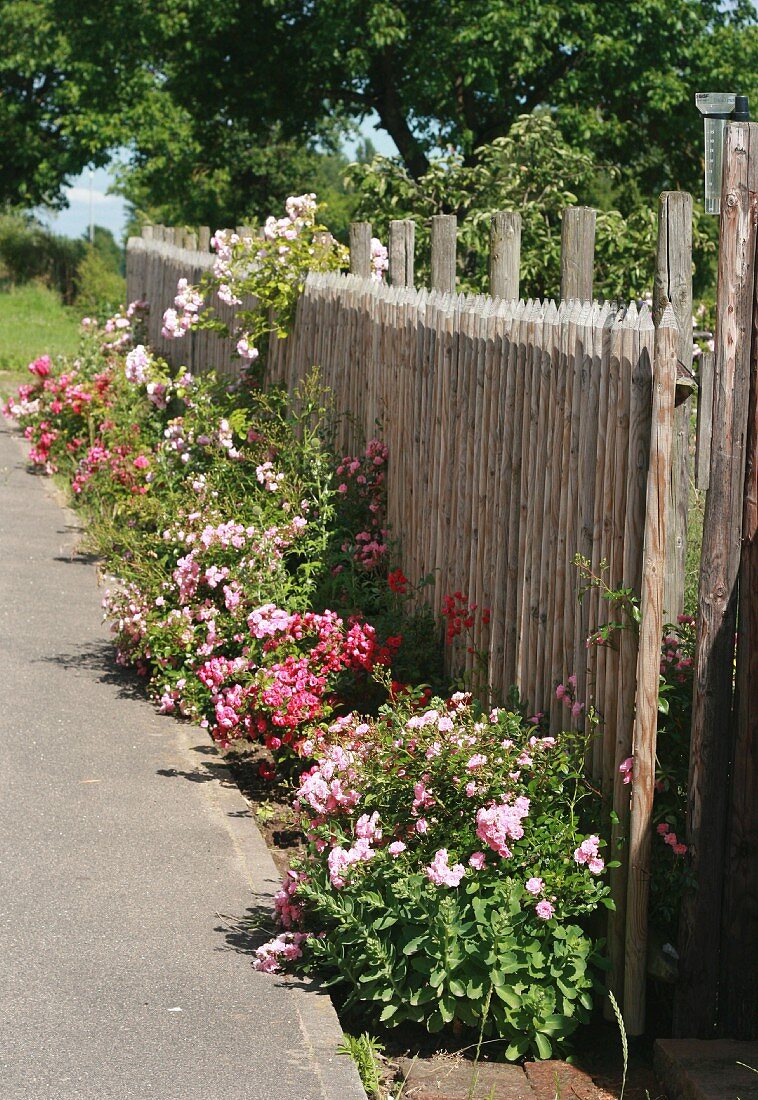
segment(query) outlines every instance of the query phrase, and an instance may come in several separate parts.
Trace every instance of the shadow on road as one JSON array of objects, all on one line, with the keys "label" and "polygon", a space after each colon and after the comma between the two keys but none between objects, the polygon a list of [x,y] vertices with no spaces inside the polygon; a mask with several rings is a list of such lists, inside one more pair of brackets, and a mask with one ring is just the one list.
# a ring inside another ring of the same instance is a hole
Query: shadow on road
[{"label": "shadow on road", "polygon": [[255,953],[256,949],[275,935],[276,931],[270,906],[262,905],[252,905],[240,916],[217,914],[224,923],[214,927],[214,931],[224,936],[225,944],[217,946],[217,950],[228,951],[251,955]]},{"label": "shadow on road", "polygon": [[87,669],[96,673],[99,682],[115,686],[121,698],[146,700],[143,683],[136,673],[117,664],[114,647],[110,641],[105,640],[71,652],[54,654],[37,659],[41,662],[55,664],[65,669]]}]

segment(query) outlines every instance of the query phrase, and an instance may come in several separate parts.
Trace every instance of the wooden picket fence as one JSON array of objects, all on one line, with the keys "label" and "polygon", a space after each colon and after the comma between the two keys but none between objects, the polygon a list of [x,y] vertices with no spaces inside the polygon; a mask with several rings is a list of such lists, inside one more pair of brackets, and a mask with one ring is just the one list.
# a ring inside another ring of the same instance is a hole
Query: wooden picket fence
[{"label": "wooden picket fence", "polygon": [[[673,514],[671,489],[677,362],[683,358],[681,311],[691,320],[691,296],[669,293],[680,272],[658,271],[655,326],[649,308],[592,301],[593,211],[568,210],[564,219],[561,302],[518,301],[518,214],[493,218],[491,284],[498,297],[455,294],[455,218],[432,218],[432,290],[413,288],[413,232],[408,221],[391,225],[389,286],[369,279],[369,225],[351,226],[351,275],[309,275],[299,302],[293,333],[270,348],[266,379],[294,391],[315,365],[339,412],[337,445],[347,454],[376,434],[389,446],[388,520],[404,571],[414,582],[432,574],[435,605],[448,593],[463,592],[469,604],[489,609],[489,623],[477,616],[472,639],[455,639],[450,660],[474,673],[478,652],[487,655],[486,695],[498,700],[515,684],[532,712],[549,711],[551,730],[582,725],[591,709],[599,722],[586,765],[616,814],[620,864],[610,879],[616,910],[609,917],[610,987],[622,1005],[628,1032],[644,1030],[649,868],[660,646],[667,562],[666,521]],[[204,334],[170,344],[159,337],[160,316],[172,302],[178,277],[196,281],[213,259],[157,226],[150,237],[128,242],[129,295],[151,301],[150,340],[158,351],[195,369],[230,369],[232,347]],[[579,599],[586,581],[574,563],[579,554],[610,588],[630,587],[641,602],[641,630],[622,630],[610,646],[587,646],[588,636],[615,614],[593,586]],[[573,715],[556,701],[556,687],[576,675],[575,699],[585,705],[581,715]],[[633,805],[618,766],[634,753]]]}]

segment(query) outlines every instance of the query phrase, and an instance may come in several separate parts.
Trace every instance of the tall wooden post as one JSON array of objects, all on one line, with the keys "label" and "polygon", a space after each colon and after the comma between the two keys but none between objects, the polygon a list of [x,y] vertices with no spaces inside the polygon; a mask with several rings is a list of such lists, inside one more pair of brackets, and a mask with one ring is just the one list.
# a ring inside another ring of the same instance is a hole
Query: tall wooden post
[{"label": "tall wooden post", "polygon": [[490,225],[490,243],[489,292],[492,297],[504,300],[518,300],[519,294],[521,240],[522,220],[518,212],[502,211],[493,215]]},{"label": "tall wooden post", "polygon": [[454,293],[456,288],[456,265],[457,219],[455,215],[436,215],[431,218],[431,288],[444,293]]},{"label": "tall wooden post", "polygon": [[733,760],[727,833],[721,967],[719,1031],[726,1036],[743,1040],[758,1040],[758,681],[758,291],[757,287],[753,304],[753,338],[751,358],[741,563],[739,577],[736,692],[734,714]]},{"label": "tall wooden post", "polygon": [[678,329],[672,308],[667,308],[656,331],[653,372],[653,394],[642,578],[640,631],[637,670],[637,691],[632,746],[634,760],[629,848],[629,872],[627,897],[623,1016],[627,1032],[632,1036],[644,1032],[652,808],[654,791],[661,634],[662,630],[666,523],[666,488],[670,480],[678,339]]},{"label": "tall wooden post", "polygon": [[680,975],[674,1007],[674,1034],[698,1038],[712,1037],[716,1026],[730,744],[738,570],[740,561],[751,340],[756,227],[750,210],[758,200],[758,125],[734,121],[726,126],[722,187],[715,344],[713,426],[709,487],[705,508],[699,590],[698,633],[690,757],[687,840],[695,887],[684,899],[680,929]]},{"label": "tall wooden post", "polygon": [[563,211],[561,246],[561,289],[560,293],[562,301],[575,300],[591,303],[593,287],[596,210],[586,207],[568,207]]},{"label": "tall wooden post", "polygon": [[365,278],[369,278],[371,273],[371,224],[367,222],[351,222],[349,229],[350,273]]},{"label": "tall wooden post", "polygon": [[211,236],[210,227],[206,226],[200,226],[198,232],[198,249],[202,252],[208,252],[210,249],[210,242]]},{"label": "tall wooden post", "polygon": [[412,219],[390,220],[389,231],[389,280],[391,285],[395,286],[410,287],[414,286],[414,266],[415,224]]},{"label": "tall wooden post", "polygon": [[[662,192],[659,202],[657,258],[653,297],[653,317],[657,325],[667,306],[672,306],[679,329],[678,360],[688,371],[692,367],[692,196],[684,192]],[[670,520],[667,529],[666,569],[664,603],[664,616],[671,623],[684,609],[686,541],[690,483],[689,441],[692,398],[688,398],[676,407],[674,427],[674,451],[671,480],[668,491],[668,505]]]}]

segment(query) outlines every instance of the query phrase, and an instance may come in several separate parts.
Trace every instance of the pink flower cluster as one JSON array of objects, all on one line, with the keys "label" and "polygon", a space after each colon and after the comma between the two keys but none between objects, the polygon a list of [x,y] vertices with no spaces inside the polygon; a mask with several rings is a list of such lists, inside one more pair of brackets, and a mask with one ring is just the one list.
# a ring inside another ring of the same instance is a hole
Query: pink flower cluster
[{"label": "pink flower cluster", "polygon": [[291,961],[302,956],[301,944],[309,938],[310,933],[290,932],[283,932],[274,939],[256,949],[253,967],[257,971],[267,973],[275,973],[281,971],[281,961]]},{"label": "pink flower cluster", "polygon": [[[671,632],[663,638],[660,670],[662,675],[672,677],[680,683],[685,683],[690,675],[694,659],[682,650],[682,641],[676,632]],[[678,625],[688,628],[694,627],[695,621],[690,615],[678,615]]]},{"label": "pink flower cluster", "polygon": [[657,834],[663,838],[664,843],[670,847],[676,856],[682,856],[686,854],[688,850],[687,845],[679,841],[677,835],[666,822],[660,822],[656,828]]},{"label": "pink flower cluster", "polygon": [[162,336],[172,339],[182,337],[197,324],[200,311],[203,305],[203,294],[195,287],[191,286],[186,278],[180,278],[177,284],[177,293],[174,300],[175,308],[166,309],[163,316]]},{"label": "pink flower cluster", "polygon": [[281,888],[274,896],[274,906],[279,922],[284,929],[288,930],[297,925],[302,915],[302,905],[293,900],[296,891],[301,882],[307,881],[307,876],[297,871],[290,869],[285,876]]},{"label": "pink flower cluster", "polygon": [[143,384],[147,382],[152,359],[144,345],[139,344],[127,354],[125,361],[124,373],[127,380],[131,383],[137,385]]},{"label": "pink flower cluster", "polygon": [[508,839],[517,840],[523,838],[524,830],[521,822],[529,814],[530,800],[523,796],[518,796],[512,804],[506,801],[502,803],[480,808],[476,815],[477,826],[476,835],[502,858],[508,859],[512,857],[512,852],[507,843]]},{"label": "pink flower cluster", "polygon": [[360,514],[368,516],[369,521],[364,530],[358,531],[351,542],[344,542],[341,548],[344,554],[348,554],[360,568],[370,572],[384,562],[387,554],[387,531],[384,525],[386,510],[386,467],[389,449],[380,441],[375,439],[368,442],[363,456],[344,456],[337,468],[336,476],[339,481],[337,489]]},{"label": "pink flower cluster", "polygon": [[119,445],[110,449],[103,446],[102,441],[96,440],[81,459],[71,483],[72,492],[76,495],[81,495],[95,475],[104,467],[107,471],[109,480],[123,487],[133,494],[142,495],[148,492],[149,485],[152,479],[150,458],[142,453],[137,453],[127,445]]},{"label": "pink flower cluster", "polygon": [[[248,658],[244,669],[235,668],[231,684],[221,680],[214,684],[212,701],[217,721],[210,727],[214,738],[224,744],[235,738],[264,738],[268,747],[277,750],[284,742],[297,749],[304,736],[303,730],[320,719],[328,708],[328,698],[335,688],[337,678],[344,672],[369,672],[377,665],[390,664],[393,650],[388,641],[384,646],[378,643],[374,626],[352,619],[346,624],[335,612],[289,614],[269,604],[252,611],[248,621],[252,636],[264,640],[262,658]],[[191,586],[196,580],[193,574],[182,575],[180,581]],[[204,664],[199,674],[206,675]]]},{"label": "pink flower cluster", "polygon": [[571,714],[574,719],[580,719],[585,710],[586,703],[576,700],[577,676],[572,674],[568,678],[566,682],[558,684],[555,691],[555,696],[558,701],[562,702],[564,706],[570,710]]},{"label": "pink flower cluster", "polygon": [[371,279],[378,282],[383,282],[389,267],[388,251],[378,238],[371,238]]},{"label": "pink flower cluster", "polygon": [[629,755],[619,766],[619,771],[623,778],[623,784],[628,785],[633,782],[634,762],[634,757]]},{"label": "pink flower cluster", "polygon": [[597,835],[592,835],[586,838],[574,852],[573,858],[576,863],[582,865],[586,865],[590,872],[595,875],[601,874],[604,868],[604,861],[599,855],[599,849],[600,841]]},{"label": "pink flower cluster", "polygon": [[[118,311],[105,322],[103,329],[106,338],[102,345],[102,351],[122,351],[136,342],[136,337],[143,334],[145,327],[145,323],[149,310],[149,304],[144,300],[134,300],[125,308]],[[96,323],[85,327],[89,330],[96,330]]]},{"label": "pink flower cluster", "polygon": [[[91,379],[82,377],[77,360],[72,369],[57,376],[53,376],[50,356],[42,356],[30,363],[28,368],[36,381],[19,387],[15,399],[7,402],[2,408],[3,415],[20,421],[24,426],[24,435],[31,445],[29,459],[35,465],[42,466],[49,474],[58,470],[57,441],[62,437],[65,441],[65,451],[73,455],[84,447],[89,434],[91,419],[97,422],[110,405],[111,378],[108,371],[100,372]],[[81,430],[78,436],[72,429],[78,420]]]},{"label": "pink flower cluster", "polygon": [[426,867],[425,872],[428,879],[433,883],[440,886],[457,887],[465,874],[465,867],[460,863],[449,866],[448,850],[443,848],[437,851],[430,865]]}]

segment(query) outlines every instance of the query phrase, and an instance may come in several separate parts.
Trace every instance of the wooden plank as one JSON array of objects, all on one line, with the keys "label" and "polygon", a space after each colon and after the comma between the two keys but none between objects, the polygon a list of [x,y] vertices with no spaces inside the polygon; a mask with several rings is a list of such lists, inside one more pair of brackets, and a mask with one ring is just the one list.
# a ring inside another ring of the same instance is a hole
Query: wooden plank
[{"label": "wooden plank", "polygon": [[647,926],[658,704],[660,651],[663,617],[663,596],[666,541],[666,498],[671,470],[673,423],[676,377],[678,330],[673,310],[667,308],[656,333],[654,358],[650,458],[647,486],[636,706],[633,737],[634,775],[632,787],[623,1015],[627,1033],[633,1036],[643,1034],[645,1025],[646,964],[648,932]]},{"label": "wooden plank", "polygon": [[710,460],[713,411],[713,384],[714,356],[712,352],[704,352],[700,358],[698,378],[696,446],[695,465],[695,484],[698,489],[707,490],[709,486]]},{"label": "wooden plank", "polygon": [[[601,523],[600,542],[600,559],[609,570],[612,562],[614,526],[614,502],[616,490],[616,441],[621,349],[625,311],[619,309],[611,327],[608,366],[608,400],[602,492],[600,500]],[[601,781],[604,803],[609,806],[613,785],[613,769],[615,734],[613,725],[616,699],[615,686],[612,676],[612,651],[607,643],[598,648],[596,684],[596,701],[602,724],[602,762]],[[612,617],[612,610],[602,598],[598,603],[598,625],[605,623]],[[606,582],[611,576],[606,572]]]},{"label": "wooden plank", "polygon": [[531,582],[531,567],[530,538],[533,525],[533,456],[536,440],[539,406],[539,387],[541,376],[537,330],[542,328],[542,304],[537,301],[532,304],[527,316],[523,379],[524,389],[521,429],[521,458],[518,531],[515,616],[516,624],[516,657],[517,679],[523,699],[530,707],[534,701],[531,695],[529,637],[529,593]]},{"label": "wooden plank", "polygon": [[371,226],[370,222],[350,222],[349,233],[350,273],[363,278],[369,278],[371,273]]},{"label": "wooden plank", "polygon": [[489,292],[492,297],[507,300],[518,300],[519,294],[521,239],[522,222],[520,213],[502,210],[491,217],[490,230]]},{"label": "wooden plank", "polygon": [[551,479],[548,472],[550,448],[549,430],[551,355],[551,343],[554,338],[557,313],[554,303],[550,302],[542,310],[536,336],[536,353],[534,362],[536,415],[535,438],[530,469],[532,489],[531,530],[527,537],[526,549],[529,556],[529,585],[525,607],[528,634],[525,644],[529,666],[528,691],[533,713],[546,712],[550,706],[549,691],[545,694],[544,681],[544,642],[546,615],[543,563],[543,553],[547,552],[549,529],[546,505],[550,498]]},{"label": "wooden plank", "polygon": [[505,648],[503,666],[503,682],[509,685],[514,684],[520,689],[518,661],[519,624],[517,614],[522,565],[519,555],[520,529],[522,514],[522,466],[525,446],[524,421],[525,396],[527,389],[527,363],[528,333],[533,304],[529,299],[520,318],[515,369],[515,393],[510,471],[511,479],[509,500],[507,541],[508,553],[505,577],[505,595],[504,620]]},{"label": "wooden plank", "polygon": [[713,424],[710,481],[705,507],[697,621],[698,631],[690,756],[687,841],[695,888],[684,897],[680,927],[680,975],[674,1006],[674,1034],[697,1038],[711,1036],[716,1023],[726,806],[730,751],[726,717],[732,710],[734,645],[745,467],[745,435],[747,426],[755,239],[755,225],[751,215],[751,192],[758,191],[754,178],[758,169],[758,125],[727,122],[722,187],[715,348]]},{"label": "wooden plank", "polygon": [[[663,191],[659,201],[657,256],[653,297],[653,319],[657,324],[669,303],[673,309],[679,329],[678,360],[690,372],[692,364],[692,196],[685,192]],[[666,589],[664,604],[666,620],[672,622],[684,608],[685,562],[690,483],[689,433],[692,402],[689,398],[678,406],[675,415],[675,447],[669,498],[671,521],[667,526],[669,542],[666,557]]]},{"label": "wooden plank", "polygon": [[[591,561],[594,526],[594,501],[597,455],[600,376],[599,362],[595,355],[597,330],[601,323],[602,309],[596,302],[585,315],[585,324],[580,334],[582,343],[579,451],[576,552]],[[574,642],[574,671],[577,677],[576,699],[586,704],[588,699],[588,652],[587,641],[591,627],[589,594],[585,593],[580,603],[577,599]],[[584,581],[575,567],[573,578],[576,595]]]},{"label": "wooden plank", "polygon": [[564,719],[563,707],[554,698],[555,687],[565,681],[564,656],[564,614],[566,594],[566,532],[568,508],[568,484],[564,472],[570,455],[573,390],[573,359],[569,336],[569,317],[577,315],[575,303],[562,301],[559,308],[559,346],[557,360],[557,418],[555,426],[555,448],[553,452],[553,468],[561,470],[561,477],[556,479],[555,494],[552,501],[554,538],[553,558],[554,582],[548,614],[553,626],[550,684],[554,703],[550,712],[550,733],[555,734],[563,727]]},{"label": "wooden plank", "polygon": [[503,426],[503,439],[498,468],[498,505],[497,550],[495,568],[494,593],[490,655],[492,688],[503,696],[514,681],[515,668],[506,664],[507,639],[509,631],[505,612],[508,590],[508,564],[513,551],[509,531],[511,496],[513,477],[513,451],[516,432],[516,380],[520,326],[526,306],[521,300],[510,314],[504,338],[502,356],[502,370],[500,419]]},{"label": "wooden plank", "polygon": [[561,473],[552,463],[558,435],[557,424],[562,423],[557,406],[557,358],[560,341],[559,332],[559,314],[555,302],[551,300],[546,304],[544,323],[544,343],[542,360],[541,405],[544,409],[544,428],[538,455],[544,456],[544,483],[542,487],[541,524],[541,544],[539,550],[539,573],[537,581],[538,609],[535,696],[535,707],[544,712],[552,711],[555,705],[554,688],[550,678],[554,619],[550,616],[554,581],[554,549],[556,536],[553,519],[556,507],[553,503]]},{"label": "wooden plank", "polygon": [[577,300],[583,302],[591,302],[593,284],[596,210],[586,207],[568,207],[563,211],[561,245],[561,301]]},{"label": "wooden plank", "polygon": [[431,217],[431,287],[442,293],[456,293],[456,259],[457,219],[455,215],[436,215]]},{"label": "wooden plank", "polygon": [[[571,417],[568,456],[564,455],[563,476],[567,478],[565,534],[565,571],[563,609],[563,671],[564,683],[569,676],[578,674],[576,659],[576,622],[578,615],[578,601],[579,577],[575,562],[579,539],[580,457],[581,422],[585,412],[582,388],[584,369],[584,349],[582,335],[591,314],[591,304],[576,301],[569,311],[569,374],[567,383],[571,388]],[[583,726],[583,719],[572,716],[566,722],[566,728],[575,728]],[[582,663],[586,660],[583,652]]]}]

